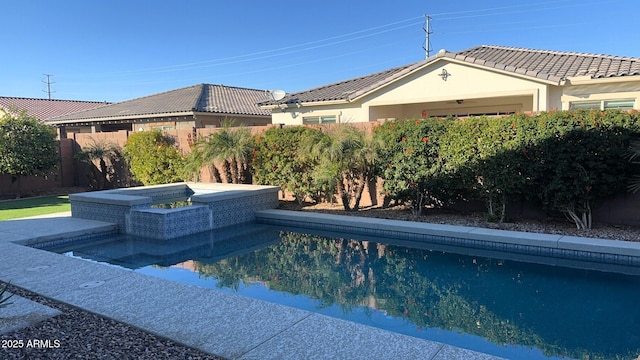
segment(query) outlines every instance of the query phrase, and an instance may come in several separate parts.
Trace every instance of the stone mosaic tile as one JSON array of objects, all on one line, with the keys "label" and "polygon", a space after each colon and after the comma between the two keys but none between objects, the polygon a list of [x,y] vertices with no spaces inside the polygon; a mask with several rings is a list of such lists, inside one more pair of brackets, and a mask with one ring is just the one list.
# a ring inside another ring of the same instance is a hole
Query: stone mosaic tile
[{"label": "stone mosaic tile", "polygon": [[[224,197],[213,198],[209,203],[200,202],[196,204],[204,204],[172,209],[151,209],[149,204],[128,206],[77,200],[72,202],[72,209],[73,217],[92,220],[98,220],[118,224],[119,228],[122,233],[159,239],[168,239],[252,221],[255,219],[254,212],[258,210],[271,209],[278,206],[278,194],[276,188],[258,191],[242,191],[234,190],[226,193]],[[154,203],[170,202],[180,198],[185,198],[195,192],[185,185],[171,185],[136,189],[110,191],[114,194],[144,196],[152,199]]]}]

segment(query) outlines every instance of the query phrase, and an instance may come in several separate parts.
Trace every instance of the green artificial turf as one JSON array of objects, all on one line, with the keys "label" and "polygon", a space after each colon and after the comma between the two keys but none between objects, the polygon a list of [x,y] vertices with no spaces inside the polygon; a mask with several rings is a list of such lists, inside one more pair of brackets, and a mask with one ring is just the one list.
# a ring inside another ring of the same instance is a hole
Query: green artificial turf
[{"label": "green artificial turf", "polygon": [[5,201],[0,201],[0,221],[47,214],[69,211],[71,210],[69,199],[67,195],[62,196],[51,196],[37,197]]}]

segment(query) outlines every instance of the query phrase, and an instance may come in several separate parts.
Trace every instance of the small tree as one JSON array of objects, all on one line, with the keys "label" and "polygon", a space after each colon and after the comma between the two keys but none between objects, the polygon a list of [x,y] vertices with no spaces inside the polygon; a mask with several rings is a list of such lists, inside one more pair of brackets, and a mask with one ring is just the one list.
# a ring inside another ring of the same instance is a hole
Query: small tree
[{"label": "small tree", "polygon": [[312,177],[312,170],[318,165],[318,160],[300,152],[300,145],[305,138],[314,138],[318,139],[323,136],[321,131],[314,128],[302,126],[280,128],[274,127],[267,130],[256,139],[256,149],[253,153],[253,175],[257,184],[279,186],[282,190],[291,192],[300,205],[308,196],[318,201],[318,193]]},{"label": "small tree", "polygon": [[134,177],[145,185],[162,184],[183,181],[183,175],[184,157],[176,146],[174,138],[167,135],[158,130],[139,132],[130,135],[124,147],[124,154],[129,164]]},{"label": "small tree", "polygon": [[11,175],[18,183],[18,190],[17,197],[21,197],[20,180],[21,176],[49,176],[51,172],[59,162],[58,145],[55,132],[51,127],[33,117],[28,116],[24,111],[15,116],[6,113],[0,120],[0,173]]}]

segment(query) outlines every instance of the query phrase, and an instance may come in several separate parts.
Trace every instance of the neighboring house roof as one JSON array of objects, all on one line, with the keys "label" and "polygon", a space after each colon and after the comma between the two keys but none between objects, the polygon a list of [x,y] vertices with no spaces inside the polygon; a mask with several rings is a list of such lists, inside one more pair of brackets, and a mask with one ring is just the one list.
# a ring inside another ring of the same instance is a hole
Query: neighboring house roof
[{"label": "neighboring house roof", "polygon": [[570,77],[581,77],[586,76],[593,79],[640,75],[640,58],[552,51],[496,46],[480,46],[455,53],[442,50],[435,55],[418,62],[365,76],[319,87],[297,93],[289,94],[279,101],[268,101],[260,104],[264,106],[268,105],[306,103],[336,101],[352,101],[408,75],[434,62],[445,58],[485,67],[501,70],[558,84]]},{"label": "neighboring house roof", "polygon": [[6,97],[0,96],[0,108],[10,111],[26,111],[27,115],[43,120],[51,117],[64,115],[75,112],[94,108],[106,105],[106,102],[67,100],[47,99],[12,97]]},{"label": "neighboring house roof", "polygon": [[82,120],[109,120],[174,115],[182,114],[186,115],[201,112],[229,115],[245,115],[270,116],[270,111],[260,108],[257,104],[269,99],[269,92],[265,90],[260,90],[209,84],[199,84],[191,86],[112,104],[100,108],[83,111],[48,119],[51,123],[64,123]]}]

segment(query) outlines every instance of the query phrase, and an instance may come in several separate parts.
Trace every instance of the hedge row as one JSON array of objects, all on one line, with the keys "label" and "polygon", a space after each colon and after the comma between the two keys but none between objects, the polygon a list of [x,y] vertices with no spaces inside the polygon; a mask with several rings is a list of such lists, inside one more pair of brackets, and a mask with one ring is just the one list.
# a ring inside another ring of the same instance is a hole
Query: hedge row
[{"label": "hedge row", "polygon": [[630,177],[638,171],[637,166],[629,162],[629,147],[632,140],[640,134],[640,117],[637,112],[603,111],[566,111],[562,112],[548,112],[535,115],[518,114],[500,118],[478,117],[454,120],[446,119],[408,120],[386,123],[375,130],[374,136],[385,140],[380,152],[382,160],[387,163],[382,172],[386,190],[390,196],[410,201],[419,212],[424,204],[441,205],[460,198],[484,199],[489,217],[501,221],[505,219],[506,207],[513,200],[526,199],[539,201],[544,209],[562,212],[581,228],[591,227],[591,209],[594,204],[624,190]]},{"label": "hedge row", "polygon": [[[125,149],[135,174],[152,182],[163,181],[152,176],[161,168],[171,169],[172,176],[181,173],[175,167],[181,164],[185,173],[197,174],[200,168],[208,165],[219,178],[231,182],[247,181],[252,178],[256,183],[280,186],[300,200],[331,201],[337,196],[347,210],[357,210],[365,184],[377,177],[384,179],[384,193],[389,199],[407,203],[418,214],[427,206],[444,206],[460,199],[486,201],[489,220],[504,221],[508,204],[519,199],[537,202],[545,210],[562,212],[580,228],[589,228],[591,224],[591,209],[594,204],[625,190],[631,178],[638,173],[638,165],[630,161],[630,144],[640,136],[640,114],[636,112],[582,111],[547,112],[535,115],[519,114],[503,117],[473,117],[462,119],[443,119],[437,118],[388,121],[374,127],[370,134],[353,126],[345,125],[330,128],[298,127],[271,128],[257,137],[251,137],[248,131],[230,128],[197,141],[186,159],[177,159],[175,152],[166,150],[150,158],[166,158],[167,165],[161,160],[150,162],[148,151],[136,157],[134,153],[148,147],[155,153],[166,147],[159,146],[159,134],[149,135],[150,146],[143,146],[131,138]],[[214,163],[223,164],[219,171]],[[138,157],[143,160],[139,164],[134,161]],[[248,176],[239,176],[250,169]]]},{"label": "hedge row", "polygon": [[[640,134],[640,115],[636,112],[604,111],[555,111],[535,115],[517,114],[505,117],[476,117],[461,119],[420,119],[389,121],[375,127],[370,138],[374,155],[369,165],[372,173],[384,179],[384,192],[389,198],[408,203],[417,214],[427,206],[443,206],[460,199],[481,199],[485,201],[489,219],[505,221],[507,204],[522,199],[538,202],[545,210],[562,212],[581,228],[591,227],[591,209],[594,204],[625,190],[629,178],[638,172],[637,166],[629,162],[629,143]],[[302,198],[310,196],[318,200],[326,190],[319,187],[314,170],[321,161],[321,154],[315,157],[300,148],[309,138],[321,143],[321,130],[302,126],[269,130],[259,137],[253,167],[256,181],[260,183],[278,185]],[[349,181],[344,173],[343,180]]]}]

